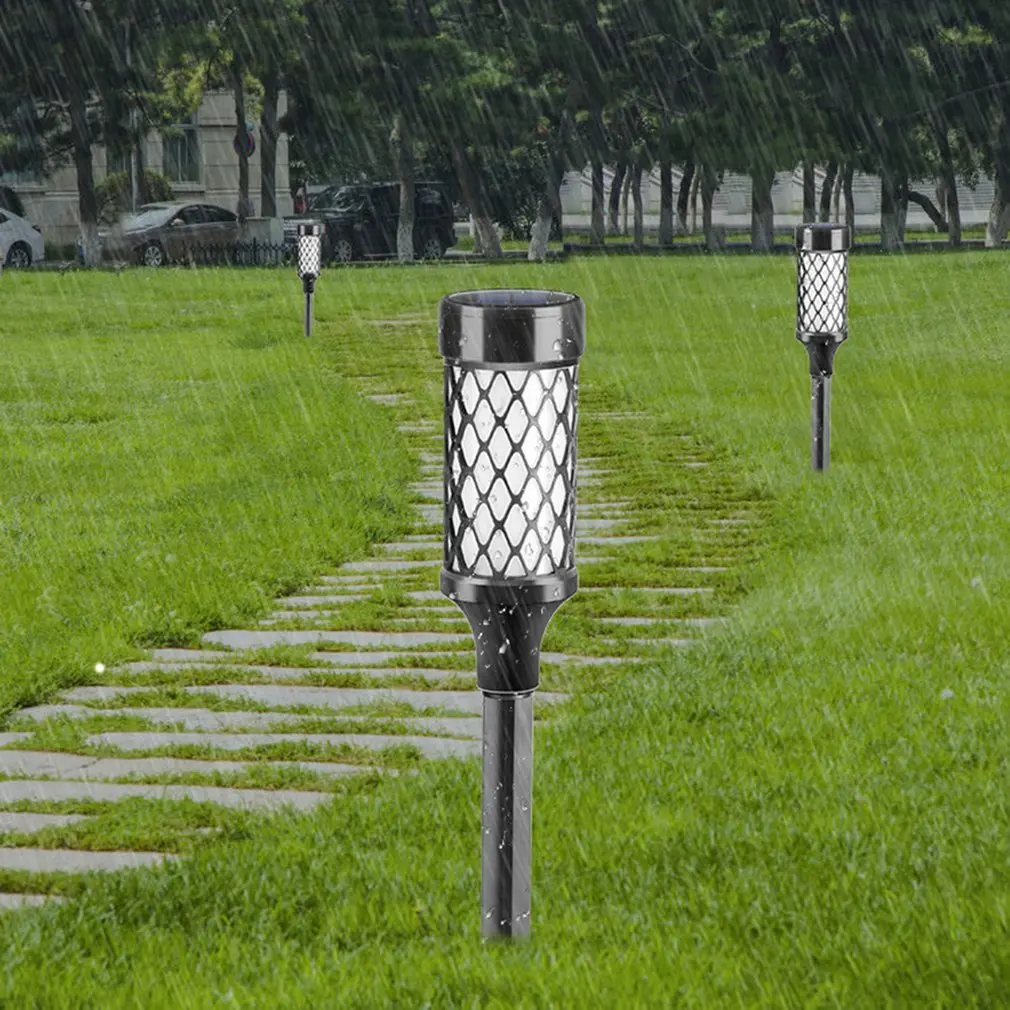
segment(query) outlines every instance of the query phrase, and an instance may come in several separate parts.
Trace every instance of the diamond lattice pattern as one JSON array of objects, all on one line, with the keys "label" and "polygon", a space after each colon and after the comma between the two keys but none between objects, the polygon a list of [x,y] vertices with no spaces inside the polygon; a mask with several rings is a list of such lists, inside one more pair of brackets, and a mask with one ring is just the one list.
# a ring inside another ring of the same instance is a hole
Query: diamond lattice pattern
[{"label": "diamond lattice pattern", "polygon": [[300,276],[318,276],[321,268],[321,235],[301,235],[298,239],[298,267]]},{"label": "diamond lattice pattern", "polygon": [[475,577],[517,579],[565,570],[574,567],[575,475],[577,398],[577,365],[558,368],[500,371],[446,364],[445,375],[445,569]]},{"label": "diamond lattice pattern", "polygon": [[845,334],[847,330],[847,266],[848,258],[844,253],[818,252],[802,252],[798,259],[798,316],[800,333],[823,335]]}]

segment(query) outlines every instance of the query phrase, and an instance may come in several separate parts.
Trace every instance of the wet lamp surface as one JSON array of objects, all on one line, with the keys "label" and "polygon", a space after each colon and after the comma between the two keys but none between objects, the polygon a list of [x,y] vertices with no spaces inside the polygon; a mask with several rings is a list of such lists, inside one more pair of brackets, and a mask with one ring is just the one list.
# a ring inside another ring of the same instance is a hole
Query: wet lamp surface
[{"label": "wet lamp surface", "polygon": [[315,285],[321,271],[322,259],[322,242],[323,228],[320,223],[299,223],[297,234],[297,260],[299,276],[302,280],[305,297],[305,310],[304,323],[306,336],[311,336],[313,317],[312,307]]},{"label": "wet lamp surface", "polygon": [[839,345],[848,338],[848,262],[851,237],[848,227],[829,224],[810,224],[799,227],[796,234],[797,262],[797,337],[807,349],[810,363],[811,387],[812,461],[813,470],[827,470],[830,462],[830,406],[834,356]]},{"label": "wet lamp surface", "polygon": [[476,644],[478,685],[483,693],[482,930],[484,937],[522,937],[530,932],[533,694],[539,682],[540,645],[548,623],[559,606],[576,592],[578,580],[574,560],[578,365],[585,343],[585,306],[576,295],[551,291],[494,290],[463,292],[444,297],[439,308],[439,348],[445,359],[444,380],[444,557],[440,589],[460,607],[470,624]]}]

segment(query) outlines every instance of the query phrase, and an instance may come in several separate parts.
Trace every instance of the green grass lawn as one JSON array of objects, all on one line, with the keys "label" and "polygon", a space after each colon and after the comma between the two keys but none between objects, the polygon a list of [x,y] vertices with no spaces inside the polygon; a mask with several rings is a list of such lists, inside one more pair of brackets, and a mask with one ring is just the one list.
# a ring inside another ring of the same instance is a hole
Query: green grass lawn
[{"label": "green grass lawn", "polygon": [[[5,382],[1,388],[0,635],[3,707],[36,699],[141,645],[192,642],[201,630],[259,615],[272,597],[407,525],[402,489],[414,470],[405,442],[381,408],[359,399],[341,375],[381,375],[437,418],[441,385],[434,327],[438,296],[454,288],[511,284],[575,289],[587,300],[589,335],[583,370],[581,451],[619,457],[623,492],[672,525],[689,525],[695,494],[748,503],[761,520],[755,536],[731,550],[730,623],[700,646],[577,694],[567,716],[550,720],[537,739],[533,941],[515,949],[481,945],[479,911],[479,770],[476,762],[444,762],[311,814],[255,823],[167,869],[86,881],[76,903],[4,918],[0,1002],[19,1007],[615,1006],[999,1006],[1010,983],[1010,811],[1007,794],[1010,651],[1010,427],[1010,256],[996,254],[863,258],[852,261],[852,339],[837,355],[832,472],[810,474],[807,357],[793,339],[794,267],[789,259],[585,259],[554,266],[455,266],[327,272],[319,283],[316,338],[299,337],[299,284],[285,273],[233,271],[2,277]],[[677,484],[664,465],[673,438],[686,432],[727,477],[720,486]],[[648,412],[642,427],[594,421],[593,412],[628,407]],[[657,563],[643,549],[609,577],[635,580]],[[416,313],[416,325],[389,327],[382,321]]]}]

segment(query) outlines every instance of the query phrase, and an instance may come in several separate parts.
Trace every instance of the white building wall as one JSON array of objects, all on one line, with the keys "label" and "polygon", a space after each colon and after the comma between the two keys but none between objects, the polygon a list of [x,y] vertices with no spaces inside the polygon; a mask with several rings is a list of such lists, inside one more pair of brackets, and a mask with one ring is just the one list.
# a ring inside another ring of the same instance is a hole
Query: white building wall
[{"label": "white building wall", "polygon": [[[752,181],[749,176],[727,173],[713,200],[713,220],[715,225],[734,230],[750,230]],[[776,173],[772,193],[776,229],[790,230],[802,221],[803,179],[802,167],[793,170]],[[589,230],[592,198],[591,168],[566,173],[562,188],[562,202],[565,228]],[[880,199],[880,178],[857,172],[853,179],[853,197],[857,229],[875,230],[879,229]],[[959,180],[958,186],[962,223],[965,227],[986,223],[993,196],[993,182],[982,178],[975,189],[970,189],[965,181]],[[642,179],[645,225],[650,231],[658,228],[660,209],[659,166]],[[932,224],[925,212],[914,204],[909,206],[906,226],[918,230],[932,230]],[[917,180],[912,183],[913,188],[935,199],[935,183],[931,180]],[[675,206],[682,179],[681,167],[673,166],[673,193]],[[605,204],[608,204],[615,171],[609,166],[605,170]],[[815,169],[818,204],[824,179],[823,167]],[[839,219],[844,221],[846,208],[843,196],[839,202]],[[629,193],[628,220],[630,229],[633,213]],[[701,200],[698,196],[698,228],[701,220]],[[618,221],[623,225],[624,207],[623,199]]]},{"label": "white building wall", "polygon": [[[238,158],[232,146],[235,132],[235,101],[232,92],[220,91],[206,94],[197,112],[199,134],[200,180],[194,183],[173,183],[173,191],[177,199],[207,202],[235,211],[238,203]],[[80,232],[76,173],[72,164],[62,167],[51,176],[37,183],[18,184],[13,186],[24,204],[27,217],[41,228],[47,242],[66,244],[75,242]],[[284,133],[277,140],[276,194],[278,215],[282,216],[292,214],[293,202],[290,193],[289,158],[289,141]],[[252,130],[257,147],[250,159],[250,195],[256,214],[261,212],[261,138],[258,121]],[[162,137],[153,131],[145,141],[145,167],[160,172],[163,167]],[[93,162],[96,184],[107,176],[106,152],[103,145],[93,147]],[[287,111],[287,94],[281,91],[278,113],[282,117]]]}]

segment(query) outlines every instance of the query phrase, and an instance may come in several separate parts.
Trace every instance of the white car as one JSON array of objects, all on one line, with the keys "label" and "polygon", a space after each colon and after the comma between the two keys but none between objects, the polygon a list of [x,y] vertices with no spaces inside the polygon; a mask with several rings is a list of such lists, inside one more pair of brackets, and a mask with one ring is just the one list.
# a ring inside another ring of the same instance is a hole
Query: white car
[{"label": "white car", "polygon": [[0,208],[0,262],[4,267],[23,268],[29,267],[34,262],[39,262],[45,259],[45,247],[41,229],[6,209]]}]

